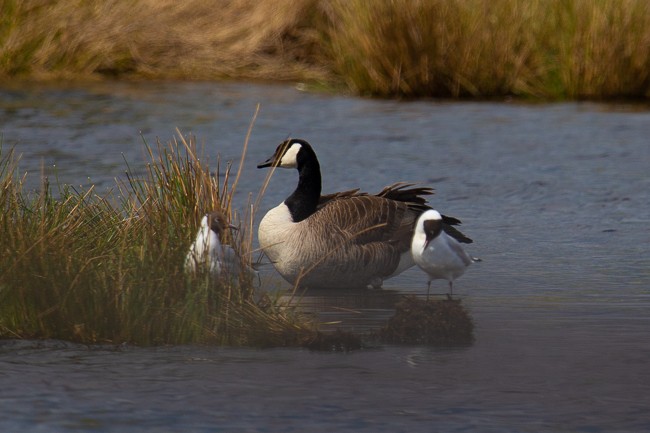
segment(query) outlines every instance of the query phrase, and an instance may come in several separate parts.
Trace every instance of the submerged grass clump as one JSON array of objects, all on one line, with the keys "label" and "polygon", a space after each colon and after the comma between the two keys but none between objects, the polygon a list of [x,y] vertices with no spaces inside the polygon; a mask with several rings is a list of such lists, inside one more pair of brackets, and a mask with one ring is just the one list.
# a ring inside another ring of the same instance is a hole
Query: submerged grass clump
[{"label": "submerged grass clump", "polygon": [[51,185],[45,178],[40,191],[30,192],[23,189],[26,177],[18,174],[18,159],[13,150],[0,150],[0,338],[55,338],[87,343],[96,342],[151,344],[210,343],[232,345],[276,345],[291,344],[302,339],[311,327],[303,318],[271,301],[256,299],[251,281],[243,274],[236,280],[229,278],[216,279],[204,272],[186,273],[183,268],[184,258],[202,215],[209,210],[220,209],[243,228],[229,241],[243,257],[250,257],[251,238],[246,220],[250,215],[236,215],[230,206],[235,182],[231,183],[229,166],[221,184],[198,155],[195,141],[179,135],[179,139],[154,148],[145,144],[150,160],[144,173],[137,173],[129,168],[126,179],[118,182],[112,192],[100,196],[93,187],[81,190],[65,185]]},{"label": "submerged grass clump", "polygon": [[396,313],[379,332],[380,341],[393,344],[420,344],[438,346],[454,346],[471,344],[474,339],[473,333],[474,325],[471,316],[459,300],[421,300],[415,297],[406,297],[396,305]]}]

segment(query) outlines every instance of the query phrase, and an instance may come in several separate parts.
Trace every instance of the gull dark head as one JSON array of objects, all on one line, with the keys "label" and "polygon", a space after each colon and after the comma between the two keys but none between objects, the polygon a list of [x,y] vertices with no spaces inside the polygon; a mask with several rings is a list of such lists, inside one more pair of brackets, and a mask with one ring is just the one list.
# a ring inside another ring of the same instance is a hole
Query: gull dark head
[{"label": "gull dark head", "polygon": [[300,139],[288,139],[279,144],[273,155],[265,161],[257,165],[257,168],[275,167],[288,168],[299,168],[305,159],[311,154],[313,154],[313,150],[307,141]]},{"label": "gull dark head", "polygon": [[214,232],[222,239],[224,233],[227,227],[228,228],[237,230],[237,227],[232,225],[228,223],[224,214],[220,211],[215,211],[208,213],[205,217],[207,226]]},{"label": "gull dark head", "polygon": [[443,229],[443,222],[442,217],[438,211],[432,210],[428,210],[420,216],[420,220],[422,224],[422,228],[426,236],[426,240],[424,245],[424,249],[426,249],[431,241],[440,235]]}]

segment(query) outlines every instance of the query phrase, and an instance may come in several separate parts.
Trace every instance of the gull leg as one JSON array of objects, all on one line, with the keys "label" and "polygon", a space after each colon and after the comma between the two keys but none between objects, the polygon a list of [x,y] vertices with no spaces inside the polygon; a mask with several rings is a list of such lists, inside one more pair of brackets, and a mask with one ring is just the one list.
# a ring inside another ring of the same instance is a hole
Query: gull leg
[{"label": "gull leg", "polygon": [[448,300],[452,300],[453,294],[453,281],[449,281],[449,288],[450,290],[447,296],[448,298]]},{"label": "gull leg", "polygon": [[428,283],[427,292],[427,296],[426,300],[429,301],[429,297],[430,291],[431,280],[429,280]]}]

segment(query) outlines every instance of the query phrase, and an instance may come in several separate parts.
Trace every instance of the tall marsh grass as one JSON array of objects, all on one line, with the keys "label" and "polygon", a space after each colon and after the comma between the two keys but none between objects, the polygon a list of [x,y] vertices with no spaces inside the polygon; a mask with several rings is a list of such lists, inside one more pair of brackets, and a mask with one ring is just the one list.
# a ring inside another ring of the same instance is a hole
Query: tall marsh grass
[{"label": "tall marsh grass", "polygon": [[119,182],[111,193],[101,195],[92,187],[82,190],[63,185],[51,185],[45,178],[40,191],[30,192],[23,189],[26,175],[19,175],[18,158],[13,150],[0,149],[0,338],[55,338],[84,342],[103,342],[144,344],[213,343],[231,345],[267,345],[290,344],[311,329],[304,319],[276,305],[272,300],[255,298],[251,281],[243,274],[237,279],[216,279],[203,272],[192,274],[184,272],[183,265],[188,246],[193,239],[201,216],[208,210],[221,209],[242,227],[229,242],[245,257],[250,257],[250,215],[234,215],[231,200],[236,181],[231,180],[229,167],[221,174],[219,162],[215,168],[217,175],[211,175],[209,166],[198,152],[194,140],[180,136],[166,145],[146,146],[150,159],[144,172],[139,174],[129,168],[127,178]]},{"label": "tall marsh grass", "polygon": [[6,75],[62,78],[94,75],[113,76],[128,75],[149,78],[223,79],[228,78],[265,79],[271,77],[277,80],[316,78],[322,74],[311,66],[305,50],[313,36],[312,31],[301,24],[314,0],[280,1],[230,0],[209,1],[135,0],[84,1],[74,0],[0,0],[0,72]]},{"label": "tall marsh grass", "polygon": [[650,2],[643,0],[429,0],[425,1],[395,0],[368,2],[361,0],[333,0],[331,42],[333,62],[338,73],[355,92],[369,95],[446,96],[450,97],[469,96],[487,97],[505,95],[564,98],[650,97]]},{"label": "tall marsh grass", "polygon": [[174,2],[170,0],[117,0],[102,2],[83,2],[76,0],[0,0],[0,76],[43,78],[106,76],[153,78],[297,80],[342,85],[356,94],[386,96],[490,97],[508,95],[549,98],[650,98],[650,2],[644,0],[309,0],[281,1],[227,0]]}]

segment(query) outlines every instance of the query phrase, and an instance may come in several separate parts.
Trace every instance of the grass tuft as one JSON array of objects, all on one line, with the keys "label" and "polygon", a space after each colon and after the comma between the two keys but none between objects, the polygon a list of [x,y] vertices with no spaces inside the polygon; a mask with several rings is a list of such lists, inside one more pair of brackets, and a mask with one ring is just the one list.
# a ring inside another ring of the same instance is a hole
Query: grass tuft
[{"label": "grass tuft", "polygon": [[18,175],[19,158],[13,149],[6,151],[0,147],[0,306],[0,338],[52,338],[88,343],[131,343],[140,345],[202,343],[267,346],[293,344],[311,331],[311,325],[303,317],[265,298],[258,300],[248,274],[217,279],[203,272],[184,273],[183,265],[186,252],[195,235],[201,216],[209,210],[218,209],[243,228],[227,241],[244,257],[250,257],[252,221],[246,223],[232,208],[232,193],[237,182],[231,183],[229,167],[222,174],[218,163],[214,177],[205,158],[200,157],[194,137],[184,137],[179,133],[178,138],[165,145],[159,143],[154,147],[144,144],[150,158],[144,172],[138,173],[127,166],[126,178],[119,181],[111,192],[100,196],[92,186],[83,190],[66,185],[52,185],[44,177],[40,191],[30,192],[23,189],[26,175]]}]

